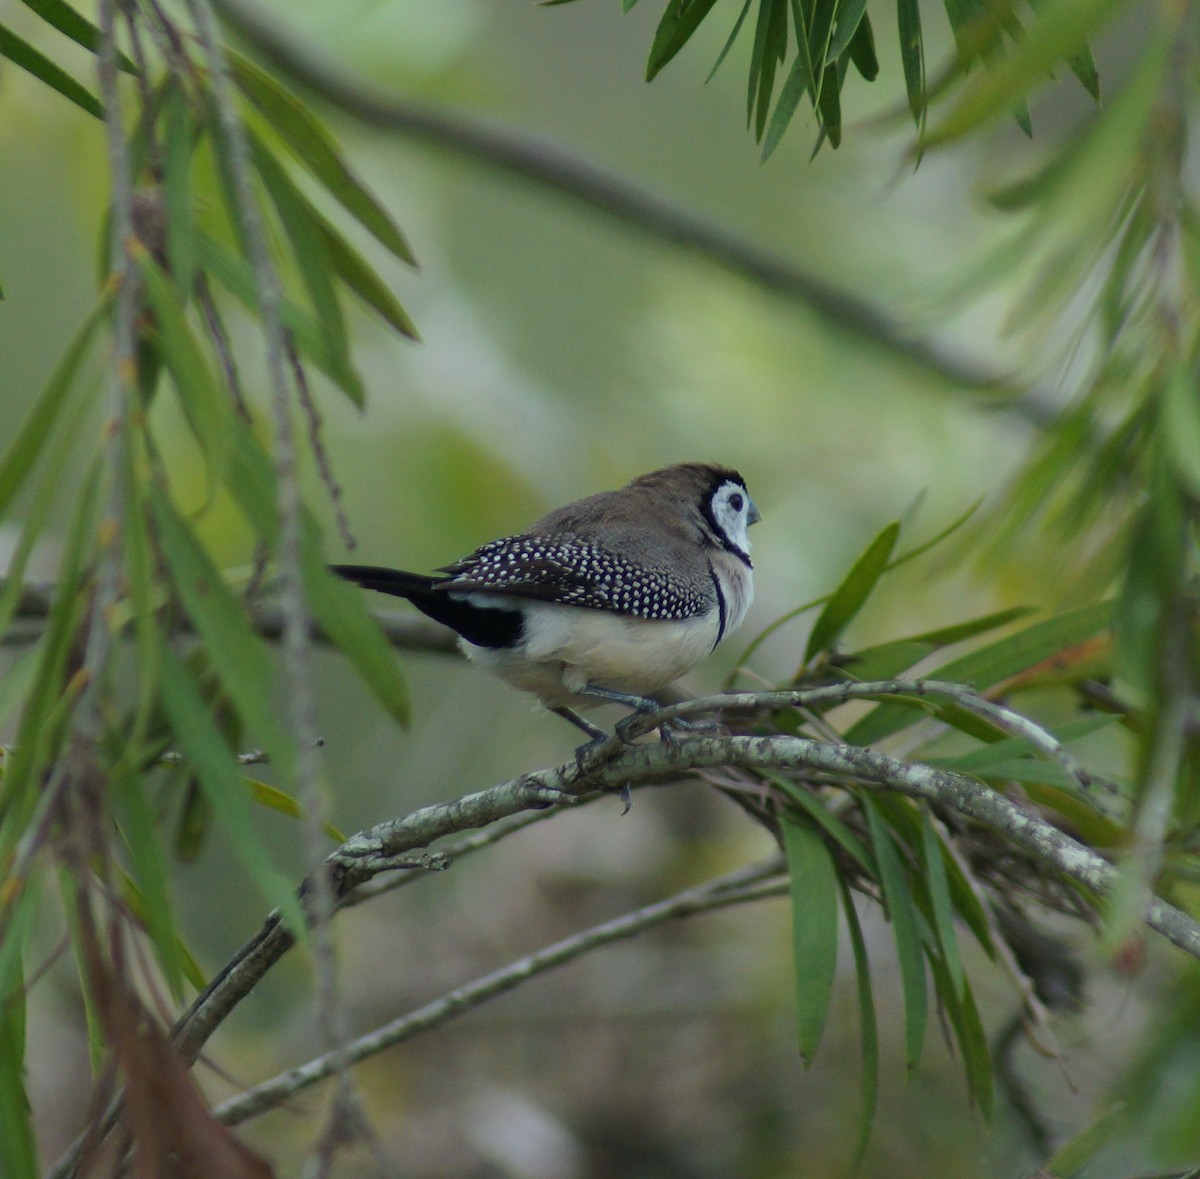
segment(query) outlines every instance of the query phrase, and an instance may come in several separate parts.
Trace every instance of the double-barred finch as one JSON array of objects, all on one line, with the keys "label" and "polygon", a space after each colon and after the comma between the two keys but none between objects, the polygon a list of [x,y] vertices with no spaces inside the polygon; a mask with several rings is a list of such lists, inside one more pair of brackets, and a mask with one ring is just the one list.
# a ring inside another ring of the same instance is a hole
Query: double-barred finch
[{"label": "double-barred finch", "polygon": [[602,701],[616,701],[640,711],[656,707],[648,697],[697,665],[744,617],[753,594],[748,529],[760,516],[738,472],[716,465],[687,462],[639,476],[623,488],[586,497],[549,512],[524,533],[492,541],[432,576],[370,566],[334,565],[336,573],[367,588],[408,599],[417,609],[457,631],[465,655],[516,687],[536,694],[545,705],[599,741],[609,735],[573,710]]}]

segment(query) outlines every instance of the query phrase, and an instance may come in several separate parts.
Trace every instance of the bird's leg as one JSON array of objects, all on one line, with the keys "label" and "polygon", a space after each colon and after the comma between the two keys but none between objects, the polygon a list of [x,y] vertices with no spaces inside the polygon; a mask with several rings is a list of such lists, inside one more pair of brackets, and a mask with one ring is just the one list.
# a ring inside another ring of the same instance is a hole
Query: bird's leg
[{"label": "bird's leg", "polygon": [[[592,739],[578,747],[574,753],[578,770],[581,775],[586,771],[589,754],[607,744],[611,739],[611,734],[606,730],[592,723],[573,710],[565,706],[550,709],[590,735]],[[623,814],[627,814],[632,804],[630,785],[626,781],[618,793],[624,805]]]},{"label": "bird's leg", "polygon": [[611,739],[611,734],[601,727],[592,723],[571,708],[563,706],[550,709],[555,713],[589,735],[590,740],[579,746],[574,753],[578,771],[582,774],[585,770],[588,758],[591,753],[605,744]]},{"label": "bird's leg", "polygon": [[621,719],[614,727],[614,731],[623,743],[630,744],[634,741],[629,732],[629,726],[638,718],[658,710],[661,706],[657,701],[651,698],[589,684],[579,690],[579,695],[592,697],[601,700],[621,704],[633,710],[629,715]]},{"label": "bird's leg", "polygon": [[[625,705],[634,710],[615,725],[616,735],[627,745],[634,740],[629,731],[639,718],[659,710],[663,706],[653,698],[624,693],[594,685],[588,685],[578,693]],[[670,744],[675,743],[677,732],[716,733],[726,733],[725,728],[717,722],[690,720],[680,717],[666,719],[657,726],[662,740]]]}]

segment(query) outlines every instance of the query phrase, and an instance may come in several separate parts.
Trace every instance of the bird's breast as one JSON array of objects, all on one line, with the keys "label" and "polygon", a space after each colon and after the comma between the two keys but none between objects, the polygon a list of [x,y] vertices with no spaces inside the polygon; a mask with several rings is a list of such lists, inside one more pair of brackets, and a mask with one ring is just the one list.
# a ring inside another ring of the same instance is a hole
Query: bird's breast
[{"label": "bird's breast", "polygon": [[548,706],[580,705],[575,694],[587,684],[638,695],[652,694],[692,669],[710,653],[717,640],[720,624],[716,610],[692,619],[677,621],[646,620],[602,610],[525,600],[521,606],[524,622],[521,642],[509,648],[496,650],[462,644],[467,656],[519,689],[536,693]]}]

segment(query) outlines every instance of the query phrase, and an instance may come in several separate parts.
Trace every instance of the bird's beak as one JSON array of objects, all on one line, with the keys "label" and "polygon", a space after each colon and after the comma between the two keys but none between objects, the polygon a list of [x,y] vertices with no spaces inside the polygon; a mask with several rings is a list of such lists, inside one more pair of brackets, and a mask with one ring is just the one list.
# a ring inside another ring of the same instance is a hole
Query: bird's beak
[{"label": "bird's beak", "polygon": [[747,526],[751,526],[761,520],[761,515],[752,499],[750,499],[747,520]]}]

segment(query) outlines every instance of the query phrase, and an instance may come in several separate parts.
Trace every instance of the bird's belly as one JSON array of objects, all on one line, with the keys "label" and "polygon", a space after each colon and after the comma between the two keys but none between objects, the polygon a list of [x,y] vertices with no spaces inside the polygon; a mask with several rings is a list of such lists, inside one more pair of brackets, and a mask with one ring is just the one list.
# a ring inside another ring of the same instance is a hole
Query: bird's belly
[{"label": "bird's belly", "polygon": [[637,695],[651,694],[692,669],[710,653],[718,637],[719,621],[714,610],[713,616],[681,621],[646,620],[587,608],[532,602],[526,604],[523,640],[513,648],[490,649],[462,643],[467,656],[517,688],[534,693],[550,707],[583,705],[576,694],[587,684]]}]

